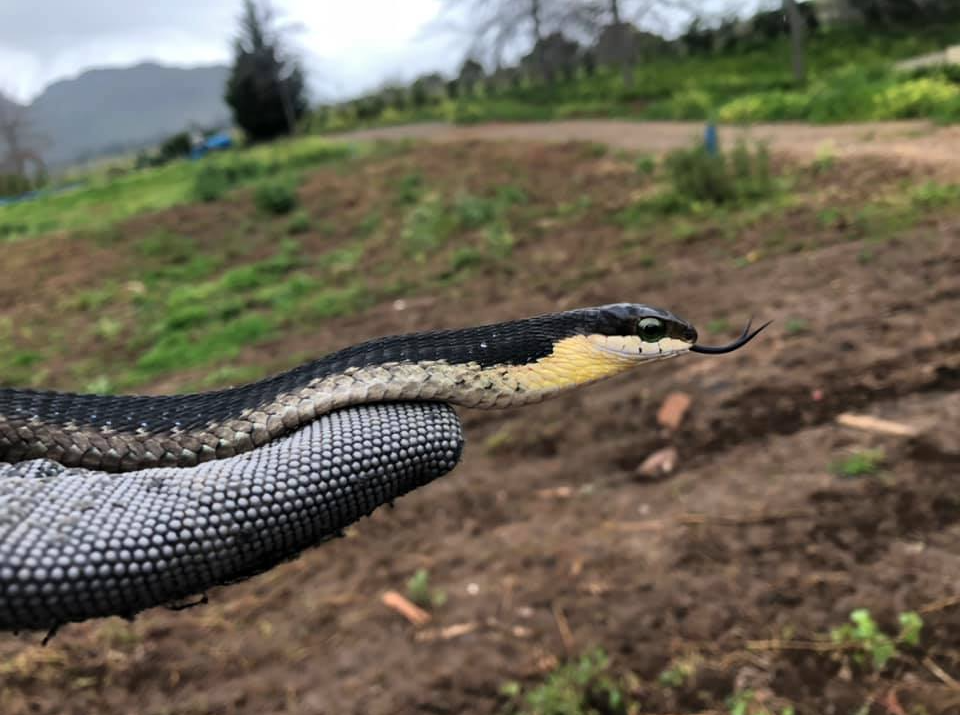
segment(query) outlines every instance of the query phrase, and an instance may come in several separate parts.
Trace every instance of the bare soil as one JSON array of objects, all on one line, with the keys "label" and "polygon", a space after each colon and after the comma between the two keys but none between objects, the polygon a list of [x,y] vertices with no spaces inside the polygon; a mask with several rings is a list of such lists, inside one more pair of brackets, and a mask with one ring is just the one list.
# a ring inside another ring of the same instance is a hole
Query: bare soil
[{"label": "bare soil", "polygon": [[[748,315],[777,321],[747,349],[726,357],[687,356],[538,405],[505,412],[462,411],[469,444],[457,471],[351,528],[344,537],[248,582],[210,592],[208,605],[176,613],[155,609],[129,624],[118,619],[68,627],[44,648],[36,634],[0,638],[0,713],[290,714],[499,713],[509,704],[500,687],[508,680],[532,685],[566,659],[602,646],[644,714],[727,712],[730,695],[750,689],[771,713],[792,704],[801,715],[960,713],[960,356],[960,222],[945,210],[880,243],[844,226],[822,227],[811,210],[796,209],[744,229],[735,239],[699,234],[659,247],[653,268],[641,252],[623,250],[623,234],[587,215],[579,222],[544,228],[541,239],[519,244],[512,271],[484,269],[460,287],[325,323],[317,334],[252,348],[243,360],[274,364],[279,356],[414,328],[472,324],[567,307],[633,299],[667,307],[694,322],[713,343],[730,336]],[[919,648],[907,647],[878,673],[823,640],[857,608],[868,608],[886,632],[896,632],[898,613],[916,609],[925,620]],[[828,190],[868,197],[882,187],[926,180],[933,168],[858,154],[819,179]],[[500,149],[543,190],[575,195],[571,151],[524,145]],[[380,602],[384,591],[398,589],[422,566],[448,598],[419,629]],[[834,418],[851,411],[902,422],[918,429],[917,438],[884,436],[839,426]],[[836,476],[829,465],[865,448],[885,451],[880,471],[857,477]],[[479,157],[482,147],[453,145],[403,160],[437,162],[455,173]],[[693,405],[675,434],[657,426],[656,412],[669,392],[690,394]],[[651,453],[669,445],[678,450],[677,470],[660,480],[641,477],[637,468]],[[614,124],[586,138],[571,122],[548,129],[555,139],[569,136],[638,147]],[[764,249],[766,238],[779,230],[803,247],[737,263],[728,256]],[[609,182],[614,201],[617,174],[603,174],[604,158],[593,158],[579,180]],[[660,150],[675,141],[655,124],[632,134]],[[681,661],[691,665],[683,683],[667,686],[658,676]],[[442,130],[454,138],[498,135],[499,129]],[[164,220],[192,220],[215,208],[195,207]],[[730,324],[713,335],[703,326],[722,319]],[[885,146],[897,157],[900,127]],[[319,178],[304,190],[327,196]],[[844,137],[872,130],[844,127]],[[959,156],[940,150],[945,166]]]},{"label": "bare soil", "polygon": [[[845,157],[882,157],[887,161],[932,167],[955,177],[960,174],[960,127],[938,125],[922,120],[834,125],[814,125],[794,123],[757,124],[746,126],[721,126],[720,131],[725,140],[734,141],[740,137],[766,142],[773,151],[807,160],[822,152]],[[703,135],[703,122],[635,122],[619,120],[572,120],[546,123],[501,123],[467,126],[428,123],[357,131],[344,134],[344,138],[367,139],[422,139],[441,142],[474,140],[569,141],[591,141],[625,149],[658,153],[688,145],[691,139]]]}]

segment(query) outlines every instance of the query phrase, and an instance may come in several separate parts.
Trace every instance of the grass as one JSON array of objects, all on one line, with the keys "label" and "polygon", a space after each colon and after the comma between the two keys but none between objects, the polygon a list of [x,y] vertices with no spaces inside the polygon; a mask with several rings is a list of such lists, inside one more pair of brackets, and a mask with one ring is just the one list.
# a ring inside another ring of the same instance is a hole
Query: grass
[{"label": "grass", "polygon": [[885,633],[876,622],[868,609],[860,608],[850,612],[850,622],[831,630],[830,637],[833,643],[847,648],[854,663],[879,671],[886,667],[889,661],[898,655],[898,647],[915,647],[919,645],[923,622],[921,616],[913,611],[903,612],[898,615],[899,632],[895,634]]},{"label": "grass", "polygon": [[[78,232],[68,240],[100,246],[123,258],[112,273],[57,298],[61,317],[83,326],[68,342],[52,320],[9,322],[0,334],[0,368],[4,384],[43,385],[49,378],[48,364],[66,361],[69,369],[57,368],[75,386],[99,393],[126,391],[175,375],[202,369],[211,373],[202,386],[236,378],[231,368],[244,349],[316,323],[363,310],[376,302],[413,291],[457,282],[478,266],[499,262],[510,255],[516,243],[510,212],[529,201],[525,190],[517,184],[493,184],[475,193],[446,186],[434,187],[419,170],[404,173],[395,186],[394,200],[376,201],[348,220],[314,222],[307,206],[301,207],[295,186],[302,169],[283,169],[267,175],[253,168],[258,150],[251,150],[246,159],[230,158],[230,171],[211,164],[194,176],[217,176],[231,186],[253,183],[251,199],[259,208],[213,242],[166,228],[130,234],[120,226],[97,232]],[[429,266],[416,282],[380,280],[405,262]],[[74,356],[67,343],[88,342],[103,359]],[[306,251],[302,241],[316,241],[318,234],[336,243],[331,248]],[[364,266],[372,251],[383,253],[373,265]],[[385,151],[373,160],[388,161],[396,153]],[[348,223],[352,238],[343,238]]]},{"label": "grass", "polygon": [[432,587],[430,581],[430,575],[427,569],[421,568],[414,573],[407,582],[407,595],[413,603],[425,608],[440,608],[447,602],[447,595],[445,591]]},{"label": "grass", "polygon": [[57,230],[102,232],[133,216],[198,201],[207,202],[218,200],[235,188],[268,177],[289,174],[300,169],[345,161],[376,151],[376,145],[357,145],[330,142],[319,137],[309,137],[212,156],[200,161],[178,161],[162,167],[128,172],[121,176],[112,176],[104,172],[86,177],[81,187],[66,193],[43,197],[32,201],[0,207],[0,241],[17,239]]},{"label": "grass", "polygon": [[272,178],[261,182],[254,189],[253,197],[256,207],[263,213],[270,215],[284,215],[290,213],[297,206],[298,202],[295,183],[288,178],[280,179]]},{"label": "grass", "polygon": [[[572,291],[605,275],[613,263],[644,274],[644,280],[660,281],[669,276],[671,257],[694,242],[707,242],[718,258],[742,260],[744,265],[779,252],[814,248],[823,243],[864,236],[863,255],[881,250],[874,243],[960,204],[960,192],[955,185],[935,183],[884,189],[866,204],[832,199],[829,208],[807,207],[808,236],[801,247],[790,245],[776,225],[784,208],[805,206],[808,191],[815,201],[837,172],[826,170],[808,185],[796,178],[811,167],[796,167],[774,177],[762,152],[748,147],[723,153],[724,172],[713,173],[712,160],[698,153],[671,167],[671,161],[655,161],[634,172],[635,154],[603,154],[590,143],[554,149],[581,168],[592,162],[621,162],[626,174],[613,195],[608,187],[550,185],[555,168],[547,175],[511,154],[469,182],[453,169],[465,160],[463,146],[448,149],[449,174],[439,174],[435,157],[421,164],[389,147],[317,154],[327,144],[308,137],[305,149],[287,148],[299,168],[282,168],[267,176],[248,168],[273,155],[260,148],[220,157],[234,186],[252,185],[251,206],[260,187],[272,187],[261,211],[236,211],[235,203],[195,209],[198,219],[158,217],[157,223],[171,228],[149,230],[147,222],[119,223],[98,232],[83,230],[63,238],[84,262],[108,251],[116,260],[80,283],[60,282],[51,312],[27,315],[18,310],[0,314],[0,377],[5,384],[89,389],[98,392],[128,391],[184,374],[184,384],[208,386],[257,374],[242,363],[248,347],[309,331],[315,324],[413,294],[455,295],[479,274],[513,275],[549,290]],[[571,271],[552,262],[555,236],[597,228],[607,242],[596,267]],[[369,169],[387,178],[377,191],[355,192],[364,198],[332,218],[330,194],[294,190],[297,179],[312,182],[311,170],[336,175],[336,183],[367,187]],[[830,468],[854,476],[874,468],[861,457]],[[717,182],[747,183],[720,203],[714,201]],[[13,256],[47,247],[49,243],[24,241],[7,247]],[[71,222],[72,208],[59,215],[51,205],[45,220],[59,225]],[[758,175],[774,186],[771,193],[748,188]],[[806,327],[800,318],[786,322],[787,334],[801,333]],[[722,320],[706,326],[711,333],[727,333]],[[752,233],[762,235],[759,246],[741,244]],[[830,231],[824,224],[843,223],[842,235]],[[369,157],[364,163],[345,161],[344,156]],[[211,235],[189,233],[214,225]],[[170,166],[144,173],[163,176]],[[308,159],[328,165],[303,168]],[[482,163],[490,150],[469,160]],[[201,165],[184,165],[201,174]]]},{"label": "grass", "polygon": [[795,715],[795,708],[789,705],[782,708],[773,709],[766,707],[763,703],[759,701],[754,691],[748,689],[735,692],[728,700],[728,712],[732,715]]},{"label": "grass", "polygon": [[553,671],[543,683],[525,690],[518,682],[508,682],[501,689],[501,693],[508,698],[512,706],[508,711],[521,715],[625,715],[632,710],[631,699],[623,682],[611,673],[609,657],[601,650],[593,650]]},{"label": "grass", "polygon": [[831,464],[830,471],[837,476],[848,478],[867,476],[877,473],[884,463],[886,456],[882,450],[877,449],[873,450],[862,450],[837,460]]},{"label": "grass", "polygon": [[380,113],[357,115],[355,104],[325,109],[314,117],[311,127],[314,131],[339,131],[353,127],[443,120],[464,124],[492,121],[541,121],[582,117],[627,117],[641,119],[703,120],[718,119],[725,122],[782,121],[838,122],[926,117],[946,121],[960,120],[960,86],[946,69],[909,74],[892,70],[895,61],[940,49],[955,42],[956,25],[947,23],[932,27],[866,31],[841,27],[816,31],[807,41],[808,82],[798,88],[791,75],[789,38],[714,53],[687,55],[666,54],[645,60],[635,68],[633,85],[625,87],[620,71],[602,68],[592,74],[582,71],[569,80],[560,80],[549,86],[527,79],[508,89],[482,88],[472,96],[441,100],[424,107],[384,107]]}]

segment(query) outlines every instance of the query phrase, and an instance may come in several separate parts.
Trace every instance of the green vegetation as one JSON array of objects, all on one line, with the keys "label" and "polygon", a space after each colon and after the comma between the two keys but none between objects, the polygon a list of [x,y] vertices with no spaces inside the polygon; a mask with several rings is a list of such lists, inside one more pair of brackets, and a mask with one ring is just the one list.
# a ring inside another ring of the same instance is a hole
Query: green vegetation
[{"label": "green vegetation", "polygon": [[693,676],[700,661],[700,657],[695,654],[687,657],[675,659],[658,675],[658,681],[662,686],[672,688],[679,688],[684,686]]},{"label": "green vegetation", "polygon": [[624,86],[622,72],[611,68],[581,69],[572,77],[548,85],[525,78],[510,86],[481,85],[471,94],[443,97],[427,105],[410,103],[399,90],[373,103],[370,98],[317,111],[308,123],[313,132],[339,131],[359,126],[396,124],[421,121],[448,121],[465,124],[493,121],[540,121],[581,117],[626,117],[640,119],[700,120],[717,119],[724,122],[805,121],[822,123],[926,117],[944,121],[960,121],[960,89],[955,72],[937,69],[908,73],[894,71],[893,62],[941,49],[956,41],[956,24],[944,23],[928,27],[846,28],[820,29],[807,42],[808,81],[798,87],[791,72],[789,37],[761,41],[720,51],[682,55],[667,50],[659,56],[644,60],[635,68],[633,84]]},{"label": "green vegetation", "polygon": [[437,193],[427,193],[406,213],[401,231],[401,239],[410,255],[419,261],[425,260],[426,256],[438,249],[453,227],[450,213],[446,212],[441,198]]},{"label": "green vegetation", "polygon": [[662,205],[668,211],[682,209],[693,203],[722,204],[744,204],[771,196],[775,189],[771,172],[769,155],[765,146],[761,144],[752,150],[747,144],[740,141],[731,152],[718,151],[712,154],[700,146],[688,149],[672,151],[667,157],[665,164],[672,186],[671,192],[661,196]]},{"label": "green vegetation", "polygon": [[898,646],[918,646],[923,625],[922,619],[915,611],[902,612],[898,617],[900,629],[896,635],[888,635],[876,623],[869,610],[861,608],[850,613],[850,624],[845,624],[831,631],[831,640],[836,644],[850,649],[852,660],[858,664],[871,666],[874,670],[882,670],[890,660],[898,654]]},{"label": "green vegetation", "polygon": [[295,171],[334,162],[342,162],[378,151],[377,145],[356,145],[327,141],[317,136],[217,154],[196,162],[185,160],[173,162],[162,167],[128,172],[118,177],[106,173],[88,176],[84,185],[74,190],[0,208],[0,241],[58,230],[102,232],[135,215],[197,201],[216,201],[234,188],[272,177],[288,176]]},{"label": "green vegetation", "polygon": [[627,689],[621,681],[610,673],[610,660],[602,650],[594,650],[552,672],[542,684],[525,691],[519,683],[509,681],[501,689],[502,694],[509,698],[517,715],[624,715],[631,711]]},{"label": "green vegetation", "polygon": [[287,232],[291,235],[296,235],[305,233],[311,229],[311,221],[309,213],[304,210],[300,210],[293,214],[287,224]]},{"label": "green vegetation", "polygon": [[227,84],[225,99],[232,111],[235,123],[254,141],[270,140],[282,135],[293,134],[297,123],[306,111],[307,103],[304,74],[299,62],[293,58],[282,37],[283,33],[271,11],[253,0],[244,0],[239,32],[234,39],[234,61]]},{"label": "green vegetation", "polygon": [[784,331],[789,335],[797,335],[805,333],[809,331],[809,324],[804,318],[789,318],[784,325]]},{"label": "green vegetation", "polygon": [[795,708],[789,705],[782,708],[773,709],[766,707],[763,703],[759,702],[754,692],[750,690],[743,690],[736,693],[729,698],[728,703],[729,711],[730,715],[795,715]]},{"label": "green vegetation", "polygon": [[441,589],[433,588],[430,583],[430,575],[428,569],[420,568],[410,578],[407,582],[407,595],[413,603],[425,608],[438,608],[444,605],[447,600],[447,593]]},{"label": "green vegetation", "polygon": [[295,185],[288,179],[270,179],[262,182],[254,188],[254,202],[258,209],[266,214],[283,215],[290,213],[296,206],[298,202]]},{"label": "green vegetation", "polygon": [[848,478],[866,476],[876,473],[885,462],[885,454],[881,449],[859,451],[832,463],[830,469],[835,475]]},{"label": "green vegetation", "polygon": [[[0,209],[0,223],[13,214],[65,228],[61,240],[86,261],[111,256],[96,277],[80,271],[57,288],[55,320],[43,314],[9,313],[0,333],[0,374],[5,384],[81,387],[99,392],[130,390],[185,372],[185,384],[207,386],[259,374],[242,364],[245,349],[286,334],[308,332],[315,323],[419,292],[457,291],[477,273],[506,273],[568,291],[603,273],[595,267],[556,274],[553,239],[566,233],[600,228],[611,258],[662,280],[679,245],[709,240],[716,256],[747,265],[779,251],[794,251],[858,237],[864,238],[863,261],[883,250],[881,242],[960,203],[959,186],[934,182],[905,187],[892,180],[865,203],[828,198],[821,190],[836,178],[829,167],[812,180],[813,167],[789,167],[774,177],[764,149],[741,145],[711,156],[698,147],[678,152],[663,161],[623,153],[603,154],[591,144],[557,147],[556,159],[578,167],[619,165],[625,179],[615,189],[588,183],[558,190],[538,167],[522,165],[522,154],[504,154],[467,182],[455,168],[468,155],[479,165],[491,161],[489,149],[445,149],[447,162],[422,162],[405,147],[344,145],[310,137],[211,156],[200,162],[180,162],[100,181],[100,188]],[[338,203],[337,219],[331,218],[331,194],[294,188],[312,172],[325,172],[338,183],[365,186],[371,169],[383,176],[380,193],[349,190],[356,203]],[[166,201],[187,202],[207,199],[224,204],[175,214],[158,214],[155,219],[120,223],[125,214]],[[873,473],[881,464],[867,453],[830,465],[836,473],[851,476]],[[772,227],[787,206],[804,237],[801,244]],[[27,266],[34,246],[46,251],[49,242],[24,242],[6,247]],[[786,322],[790,335],[805,329],[800,321]],[[729,332],[719,320],[707,327],[714,334]],[[759,235],[760,245],[742,244],[749,235]]]}]

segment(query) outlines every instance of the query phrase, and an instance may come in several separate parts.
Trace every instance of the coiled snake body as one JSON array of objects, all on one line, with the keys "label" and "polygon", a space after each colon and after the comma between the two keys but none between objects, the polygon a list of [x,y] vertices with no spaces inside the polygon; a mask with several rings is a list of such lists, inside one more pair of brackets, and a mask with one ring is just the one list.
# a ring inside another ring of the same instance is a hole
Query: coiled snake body
[{"label": "coiled snake body", "polygon": [[480,327],[382,338],[351,347],[272,378],[228,390],[181,396],[90,396],[12,389],[0,389],[0,629],[52,628],[62,623],[113,614],[130,616],[147,607],[168,603],[262,571],[333,535],[381,505],[450,471],[460,459],[463,443],[459,422],[449,403],[477,407],[505,407],[538,401],[565,390],[617,374],[644,362],[693,351],[716,352],[737,348],[757,334],[745,334],[728,348],[697,347],[694,327],[668,312],[638,304],[614,304]]}]

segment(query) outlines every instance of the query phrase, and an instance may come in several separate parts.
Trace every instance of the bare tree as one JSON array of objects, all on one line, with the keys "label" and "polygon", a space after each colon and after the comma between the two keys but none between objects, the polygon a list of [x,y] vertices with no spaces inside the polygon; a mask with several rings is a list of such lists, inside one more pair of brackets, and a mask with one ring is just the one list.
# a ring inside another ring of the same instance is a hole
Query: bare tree
[{"label": "bare tree", "polygon": [[583,0],[579,2],[570,0],[569,4],[575,6],[568,11],[567,17],[573,17],[585,27],[592,23],[598,46],[598,58],[601,63],[619,66],[623,74],[624,87],[632,87],[634,83],[634,68],[641,56],[652,50],[661,49],[661,44],[655,41],[653,33],[665,31],[681,17],[692,17],[701,10],[694,0]]},{"label": "bare tree", "polygon": [[0,93],[0,173],[8,173],[26,180],[30,178],[31,166],[35,175],[43,175],[46,171],[46,167],[39,150],[44,141],[43,136],[35,130],[27,108],[13,102]]},{"label": "bare tree", "polygon": [[[446,0],[446,8],[441,16],[447,28],[468,34],[471,40],[465,56],[479,58],[497,67],[501,67],[508,50],[521,50],[527,46],[535,51],[540,43],[557,28],[562,14],[569,0]],[[541,72],[545,69],[540,58],[538,62]]]}]

